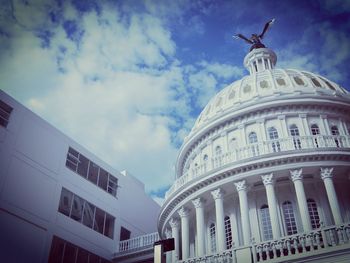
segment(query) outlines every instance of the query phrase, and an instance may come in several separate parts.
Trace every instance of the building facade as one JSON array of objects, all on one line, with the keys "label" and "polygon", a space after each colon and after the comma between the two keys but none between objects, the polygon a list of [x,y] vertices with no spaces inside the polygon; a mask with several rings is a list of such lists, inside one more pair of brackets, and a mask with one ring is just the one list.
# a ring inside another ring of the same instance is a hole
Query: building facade
[{"label": "building facade", "polygon": [[[36,115],[2,91],[0,91],[0,262],[111,262],[119,250],[122,241],[156,231],[156,222],[160,207],[156,202],[145,193],[144,185],[130,174],[118,171],[101,160],[96,156]],[[137,256],[134,262],[138,262]]]},{"label": "building facade", "polygon": [[275,68],[277,57],[273,51],[267,48],[252,49],[243,61],[250,74],[233,83],[219,92],[203,110],[181,148],[176,163],[176,180],[168,191],[158,219],[158,230],[162,238],[175,238],[175,250],[166,254],[168,262],[348,262],[350,258],[350,162],[350,95],[345,89],[324,77],[305,71]]}]

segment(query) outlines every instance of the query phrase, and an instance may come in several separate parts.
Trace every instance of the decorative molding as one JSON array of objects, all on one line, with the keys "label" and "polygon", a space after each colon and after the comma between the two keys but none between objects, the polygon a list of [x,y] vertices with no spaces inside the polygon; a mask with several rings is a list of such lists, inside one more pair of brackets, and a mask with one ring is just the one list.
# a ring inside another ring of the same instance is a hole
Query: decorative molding
[{"label": "decorative molding", "polygon": [[172,229],[180,227],[179,226],[179,220],[172,218],[171,218],[169,222],[170,225]]},{"label": "decorative molding", "polygon": [[303,178],[302,172],[302,168],[298,169],[292,170],[290,170],[290,173],[291,179],[293,182],[297,180],[302,180]]},{"label": "decorative molding", "polygon": [[320,169],[320,173],[322,180],[326,179],[327,178],[332,178],[333,176],[333,172],[334,168],[332,167],[321,167]]},{"label": "decorative molding", "polygon": [[197,198],[197,199],[192,200],[192,202],[194,206],[196,209],[199,208],[203,208],[203,204],[204,202],[201,198]]},{"label": "decorative molding", "polygon": [[307,116],[307,114],[303,113],[304,114],[299,114],[299,117],[302,118],[306,118]]},{"label": "decorative molding", "polygon": [[278,115],[278,118],[279,120],[283,120],[287,117],[284,115]]},{"label": "decorative molding", "polygon": [[271,174],[261,175],[261,176],[263,183],[266,186],[271,184],[273,185],[275,181],[274,182],[273,173],[269,173]]},{"label": "decorative molding", "polygon": [[246,191],[247,187],[246,185],[246,181],[245,180],[241,180],[243,181],[235,182],[234,183],[238,192],[241,191]]},{"label": "decorative molding", "polygon": [[188,217],[189,213],[189,209],[188,209],[185,207],[181,207],[178,211],[178,213],[181,218],[184,217]]},{"label": "decorative molding", "polygon": [[219,188],[213,191],[211,191],[211,193],[213,197],[214,200],[218,199],[222,199],[223,195],[223,191]]}]

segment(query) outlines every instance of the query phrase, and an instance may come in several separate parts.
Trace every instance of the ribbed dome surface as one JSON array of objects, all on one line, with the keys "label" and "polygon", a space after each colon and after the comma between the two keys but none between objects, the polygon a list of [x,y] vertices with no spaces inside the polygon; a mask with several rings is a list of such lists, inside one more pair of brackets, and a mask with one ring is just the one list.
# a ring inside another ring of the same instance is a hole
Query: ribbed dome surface
[{"label": "ribbed dome surface", "polygon": [[259,69],[256,71],[251,71],[250,75],[246,76],[241,79],[234,82],[222,90],[215,96],[210,101],[203,110],[199,116],[189,136],[205,124],[227,112],[244,107],[246,104],[250,104],[255,101],[257,102],[262,99],[267,99],[271,96],[271,100],[285,96],[297,95],[303,93],[318,94],[321,96],[324,94],[336,96],[342,96],[350,93],[337,84],[321,76],[310,72],[291,69],[279,69],[273,68],[271,69]]}]

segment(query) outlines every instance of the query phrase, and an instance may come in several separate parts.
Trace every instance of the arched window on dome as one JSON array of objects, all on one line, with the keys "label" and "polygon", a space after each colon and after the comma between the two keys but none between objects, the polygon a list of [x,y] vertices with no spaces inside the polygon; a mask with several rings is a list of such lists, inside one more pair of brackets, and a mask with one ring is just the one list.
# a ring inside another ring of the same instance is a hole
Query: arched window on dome
[{"label": "arched window on dome", "polygon": [[215,154],[216,156],[220,156],[222,154],[222,150],[220,146],[217,146],[215,149]]},{"label": "arched window on dome", "polygon": [[300,135],[298,127],[294,124],[292,124],[291,126],[290,124],[289,130],[290,134],[293,138],[293,142],[295,149],[301,149],[301,146]]},{"label": "arched window on dome", "polygon": [[340,134],[337,126],[333,125],[331,128],[331,132],[334,137],[334,141],[337,147],[340,147],[340,143],[339,136]]},{"label": "arched window on dome", "polygon": [[289,201],[285,201],[282,205],[282,207],[284,219],[287,235],[292,235],[297,233],[297,228],[296,221],[293,209],[293,206],[291,202]]},{"label": "arched window on dome", "polygon": [[232,138],[229,143],[229,149],[232,155],[231,156],[233,160],[236,160],[237,158],[237,150],[238,146],[237,144],[237,140],[236,138]]},{"label": "arched window on dome", "polygon": [[319,214],[317,209],[317,205],[315,201],[312,199],[307,199],[308,210],[310,218],[312,229],[316,229],[320,227],[320,219]]},{"label": "arched window on dome", "polygon": [[250,145],[251,143],[251,148],[250,146],[252,156],[258,156],[259,154],[259,148],[257,142],[258,144],[257,134],[255,132],[251,132],[248,136],[248,141]]},{"label": "arched window on dome", "polygon": [[210,226],[209,230],[210,238],[210,251],[213,253],[217,252],[216,251],[216,227],[214,223],[211,223]]},{"label": "arched window on dome", "polygon": [[273,152],[277,152],[281,151],[280,144],[278,140],[278,137],[279,139],[278,133],[275,127],[272,127],[268,128],[268,133],[270,141],[271,139],[271,144],[272,150]]},{"label": "arched window on dome", "polygon": [[220,146],[216,146],[215,151],[214,166],[217,167],[222,165],[222,148]]},{"label": "arched window on dome", "polygon": [[229,216],[225,216],[224,220],[225,228],[226,244],[226,249],[228,249],[232,248],[232,233],[230,217]]},{"label": "arched window on dome", "polygon": [[273,239],[273,236],[271,223],[269,211],[268,205],[264,204],[265,205],[262,205],[260,209],[261,227],[264,241]]},{"label": "arched window on dome", "polygon": [[207,154],[206,153],[203,157],[203,168],[204,172],[206,172],[208,167],[208,161],[209,159]]},{"label": "arched window on dome", "polygon": [[320,133],[320,132],[319,128],[317,124],[312,124],[311,127],[311,132],[314,137],[314,143],[317,148],[319,147],[319,145],[317,137]]}]

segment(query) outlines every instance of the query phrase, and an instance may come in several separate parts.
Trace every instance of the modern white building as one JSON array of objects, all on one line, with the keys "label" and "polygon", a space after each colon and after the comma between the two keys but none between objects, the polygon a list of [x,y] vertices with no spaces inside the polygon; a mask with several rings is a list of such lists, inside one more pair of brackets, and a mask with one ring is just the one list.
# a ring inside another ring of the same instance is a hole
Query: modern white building
[{"label": "modern white building", "polygon": [[[144,185],[128,173],[117,171],[29,110],[2,91],[0,91],[0,262],[7,262],[111,262],[120,249],[121,241],[155,232],[158,213],[160,208],[158,204],[145,193]],[[152,245],[158,238],[157,234],[147,235],[144,245]],[[134,254],[134,262],[147,262],[144,257]]]},{"label": "modern white building", "polygon": [[247,54],[243,62],[250,74],[224,88],[213,98],[203,110],[181,148],[176,163],[176,180],[168,191],[158,219],[158,231],[163,239],[171,237],[175,238],[175,251],[166,253],[167,262],[236,262],[240,263],[255,262],[350,262],[350,95],[345,89],[324,77],[305,71],[275,68],[277,58],[275,53],[267,48],[256,48]]}]

